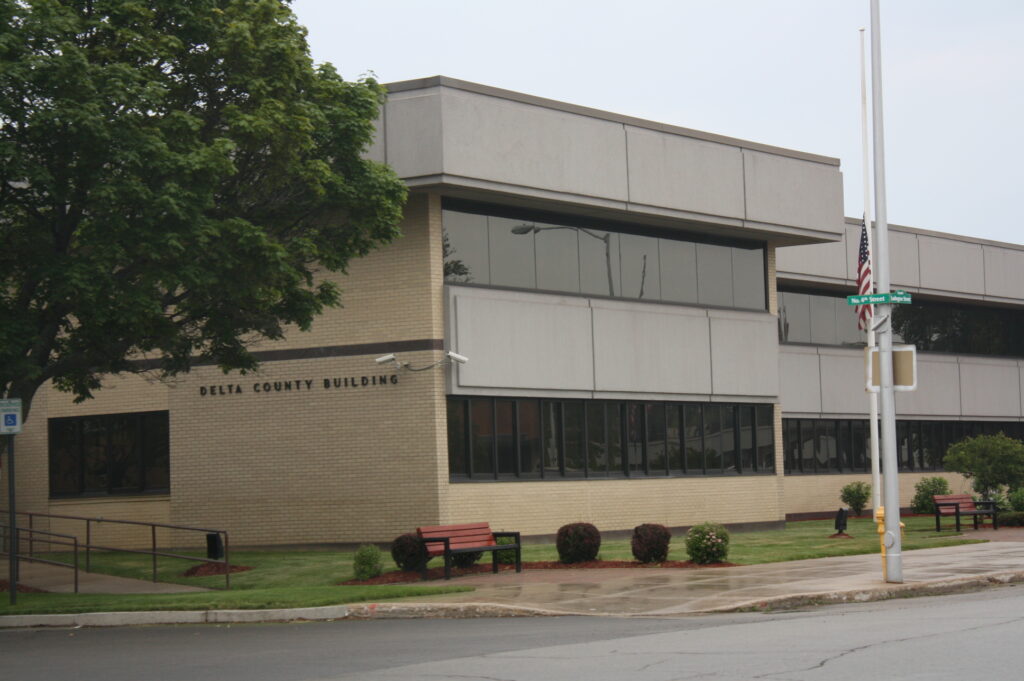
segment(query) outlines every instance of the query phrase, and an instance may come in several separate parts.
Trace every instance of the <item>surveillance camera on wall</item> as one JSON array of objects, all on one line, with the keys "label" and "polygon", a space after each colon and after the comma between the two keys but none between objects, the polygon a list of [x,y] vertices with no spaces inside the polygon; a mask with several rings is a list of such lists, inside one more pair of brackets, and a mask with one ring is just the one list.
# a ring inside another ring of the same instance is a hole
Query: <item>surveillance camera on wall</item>
[{"label": "surveillance camera on wall", "polygon": [[375,361],[378,364],[382,364],[387,362],[396,361],[396,355],[392,353],[376,358]]},{"label": "surveillance camera on wall", "polygon": [[468,362],[468,358],[462,355],[450,351],[447,353],[447,357],[454,362],[461,364],[464,364]]}]

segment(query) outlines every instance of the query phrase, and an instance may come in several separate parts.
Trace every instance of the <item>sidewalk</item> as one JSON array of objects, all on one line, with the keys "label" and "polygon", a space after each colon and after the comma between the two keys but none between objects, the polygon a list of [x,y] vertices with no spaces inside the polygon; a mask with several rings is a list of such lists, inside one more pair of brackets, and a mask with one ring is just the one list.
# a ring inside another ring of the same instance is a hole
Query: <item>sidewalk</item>
[{"label": "sidewalk", "polygon": [[[1024,530],[1009,528],[997,531],[981,530],[976,536],[996,542],[911,551],[903,553],[903,585],[883,582],[881,557],[876,554],[724,568],[684,569],[635,568],[578,570],[527,570],[522,573],[482,574],[454,579],[453,584],[475,587],[476,591],[381,603],[288,610],[115,613],[0,617],[0,628],[16,626],[111,626],[142,623],[241,622],[357,618],[473,617],[579,615],[663,617],[726,611],[789,608],[817,604],[882,600],[900,596],[951,593],[990,585],[1024,581]],[[128,581],[96,575],[96,588],[129,588],[109,580]],[[197,590],[191,587],[143,582],[134,588],[166,587],[172,590]],[[23,571],[22,580],[36,587],[28,573]]]}]

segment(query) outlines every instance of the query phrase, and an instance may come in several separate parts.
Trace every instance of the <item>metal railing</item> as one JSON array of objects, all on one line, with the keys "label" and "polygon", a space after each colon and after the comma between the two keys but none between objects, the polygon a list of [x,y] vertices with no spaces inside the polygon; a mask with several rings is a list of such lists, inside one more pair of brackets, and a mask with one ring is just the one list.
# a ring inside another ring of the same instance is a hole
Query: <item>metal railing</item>
[{"label": "metal railing", "polygon": [[[111,519],[25,511],[18,511],[16,515],[28,517],[28,528],[18,528],[19,533],[26,530],[29,532],[29,545],[28,558],[32,559],[34,552],[33,532],[42,532],[34,529],[36,519],[55,519],[85,522],[85,543],[80,545],[85,551],[85,572],[91,572],[91,552],[95,550],[148,555],[152,556],[152,582],[158,582],[158,557],[162,556],[218,565],[223,565],[225,580],[225,590],[229,590],[231,569],[229,558],[229,540],[228,531],[151,522]],[[201,533],[205,536],[217,535],[223,549],[223,558],[217,559],[158,549],[157,528],[179,531]],[[122,548],[93,544],[92,539],[93,527],[100,524],[113,524],[146,527],[150,528],[150,546],[149,550]]]},{"label": "metal railing", "polygon": [[[17,533],[12,533],[11,525],[0,525],[0,529],[3,533],[2,543],[0,543],[0,555],[6,555],[10,558],[12,554],[19,560],[42,563],[62,567],[67,567],[73,570],[74,593],[79,593],[79,544],[76,536],[29,528],[17,528]],[[73,562],[68,563],[32,555],[32,547],[36,541],[43,542],[49,545],[71,546]],[[20,546],[25,540],[23,533],[28,533],[29,553],[25,554],[20,553]],[[41,535],[58,538],[36,540],[35,535]]]}]

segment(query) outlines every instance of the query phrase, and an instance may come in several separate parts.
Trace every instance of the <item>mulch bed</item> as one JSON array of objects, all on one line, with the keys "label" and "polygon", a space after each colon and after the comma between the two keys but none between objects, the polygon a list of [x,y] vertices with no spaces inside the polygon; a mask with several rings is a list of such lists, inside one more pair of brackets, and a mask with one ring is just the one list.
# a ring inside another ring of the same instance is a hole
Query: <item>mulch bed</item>
[{"label": "mulch bed", "polygon": [[[44,590],[40,589],[25,585],[26,584],[18,583],[17,593],[48,593]],[[9,580],[4,579],[0,579],[0,592],[9,592]]]},{"label": "mulch bed", "polygon": [[[648,564],[631,561],[610,561],[597,560],[580,563],[567,564],[556,561],[542,561],[522,562],[523,570],[548,569],[581,569],[626,568],[653,569],[663,568],[692,569],[733,567],[734,563],[719,563],[702,565],[687,561],[667,561],[662,563]],[[418,571],[392,571],[368,580],[351,580],[339,583],[343,585],[381,585],[423,581]],[[453,567],[451,573],[454,577],[485,573],[489,573],[493,570],[490,562],[483,562],[467,568]],[[428,579],[444,579],[444,567],[429,568],[427,575]],[[499,571],[514,570],[514,565],[499,564]]]},{"label": "mulch bed", "polygon": [[[224,575],[226,571],[223,563],[200,563],[190,568],[182,574],[186,577],[201,576]],[[252,567],[232,564],[229,572],[234,573],[248,571],[252,569]]]}]

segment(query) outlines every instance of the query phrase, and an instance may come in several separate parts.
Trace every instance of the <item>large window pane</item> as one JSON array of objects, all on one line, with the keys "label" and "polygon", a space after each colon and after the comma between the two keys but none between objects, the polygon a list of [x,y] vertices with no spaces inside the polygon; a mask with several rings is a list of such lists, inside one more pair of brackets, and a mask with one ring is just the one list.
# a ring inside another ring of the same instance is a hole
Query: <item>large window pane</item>
[{"label": "large window pane", "polygon": [[663,300],[676,302],[693,303],[698,302],[697,281],[696,243],[679,241],[667,239],[659,239],[659,248],[661,279],[661,296]]},{"label": "large window pane", "polygon": [[159,412],[143,415],[144,447],[143,451],[144,473],[144,486],[147,491],[155,491],[168,490],[170,486],[169,466],[170,460],[169,441],[169,425],[168,412]]},{"label": "large window pane", "polygon": [[772,405],[759,405],[755,406],[756,428],[757,469],[761,472],[769,473],[775,471],[774,409]]},{"label": "large window pane", "polygon": [[535,238],[537,270],[537,288],[544,290],[560,291],[576,293],[580,292],[578,232],[578,228],[538,224]]},{"label": "large window pane", "polygon": [[741,472],[748,473],[756,470],[753,407],[746,405],[739,405],[737,409],[739,441],[739,468]]},{"label": "large window pane", "polygon": [[593,477],[608,476],[608,446],[606,429],[605,402],[588,402],[587,407],[587,442],[588,474]]},{"label": "large window pane", "polygon": [[839,469],[838,460],[836,420],[825,420],[818,422],[819,433],[818,456],[818,468],[819,472],[827,471],[836,473]]},{"label": "large window pane", "polygon": [[620,234],[620,263],[622,287],[621,297],[649,300],[659,300],[661,296],[658,238],[626,234]]},{"label": "large window pane", "polygon": [[685,470],[685,463],[683,453],[683,436],[681,418],[681,407],[677,404],[668,404],[666,410],[666,420],[667,454],[669,467],[672,472],[681,472]]},{"label": "large window pane", "polygon": [[623,439],[623,403],[612,402],[607,404],[606,415],[608,424],[609,474],[614,475],[623,475],[625,470]]},{"label": "large window pane", "polygon": [[540,477],[541,471],[540,403],[536,400],[517,400],[519,436],[519,451],[520,475],[524,477]]},{"label": "large window pane", "polygon": [[534,225],[522,221],[495,217],[488,217],[489,239],[490,284],[497,286],[504,286],[524,288],[537,288],[534,234],[528,229]]},{"label": "large window pane", "polygon": [[81,493],[81,443],[79,438],[80,424],[77,419],[52,419],[49,424],[49,479],[51,496],[73,495]]},{"label": "large window pane", "polygon": [[734,305],[732,251],[731,247],[711,244],[697,244],[698,290],[698,299],[700,304],[717,306],[730,307]]},{"label": "large window pane", "polygon": [[566,475],[579,477],[584,475],[585,470],[584,457],[584,406],[582,401],[568,401],[563,404],[563,419],[565,451],[564,458]]},{"label": "large window pane", "polygon": [[870,436],[868,431],[869,421],[857,420],[851,423],[852,439],[853,467],[854,471],[865,471],[869,469],[870,450]]},{"label": "large window pane", "polygon": [[488,229],[486,216],[444,210],[442,214],[444,231],[443,242],[444,272],[445,280],[452,282],[490,284],[488,244]]},{"label": "large window pane", "polygon": [[496,441],[498,474],[502,476],[514,476],[517,472],[515,433],[515,414],[514,403],[510,400],[495,400],[496,429]]},{"label": "large window pane", "polygon": [[816,458],[816,449],[815,420],[804,419],[799,421],[799,426],[801,469],[804,473],[814,473],[817,469],[815,464]]},{"label": "large window pane", "polygon": [[736,442],[735,411],[734,406],[728,405],[723,405],[720,407],[721,419],[721,427],[722,461],[723,471],[727,473],[738,473]]},{"label": "large window pane", "polygon": [[494,419],[493,400],[489,398],[475,398],[470,401],[470,419],[472,470],[472,477],[493,477],[495,472],[494,457]]},{"label": "large window pane", "polygon": [[107,461],[110,492],[121,493],[128,491],[138,491],[142,489],[141,444],[141,424],[139,419],[126,416],[108,416],[107,425],[109,430],[108,439]]},{"label": "large window pane", "polygon": [[716,404],[704,405],[704,435],[705,471],[709,474],[718,474],[723,472],[722,413],[721,406]]},{"label": "large window pane", "polygon": [[107,452],[109,441],[107,425],[103,418],[90,418],[84,420],[82,425],[84,487],[83,492],[88,493],[108,493],[108,479]]},{"label": "large window pane", "polygon": [[811,343],[810,310],[810,296],[805,294],[789,292],[779,292],[779,301],[780,342],[803,343]]},{"label": "large window pane", "polygon": [[557,402],[542,401],[543,455],[544,477],[561,477],[561,460],[562,439],[561,416],[561,404]]},{"label": "large window pane", "polygon": [[762,309],[766,308],[765,285],[766,276],[764,260],[765,254],[763,248],[754,248],[750,249],[731,247],[732,260],[733,288],[734,305],[739,308]]},{"label": "large window pane", "polygon": [[664,475],[668,473],[667,459],[665,405],[661,403],[647,403],[646,408],[647,454],[647,470],[650,475]]},{"label": "large window pane", "polygon": [[643,456],[644,429],[643,416],[643,405],[636,403],[626,403],[626,438],[628,461],[628,471],[631,476],[643,475],[645,471]]},{"label": "large window pane", "polygon": [[799,434],[799,424],[797,420],[793,419],[783,419],[784,472],[788,474],[801,472],[801,440]]},{"label": "large window pane", "polygon": [[703,418],[701,404],[685,404],[683,410],[685,441],[686,462],[687,474],[704,474]]},{"label": "large window pane", "polygon": [[838,341],[836,326],[836,298],[811,295],[810,300],[810,324],[811,342],[818,344],[836,345]]},{"label": "large window pane", "polygon": [[620,248],[617,234],[604,231],[580,228],[579,240],[580,289],[583,293],[606,296],[617,296],[621,294],[619,257]]}]

